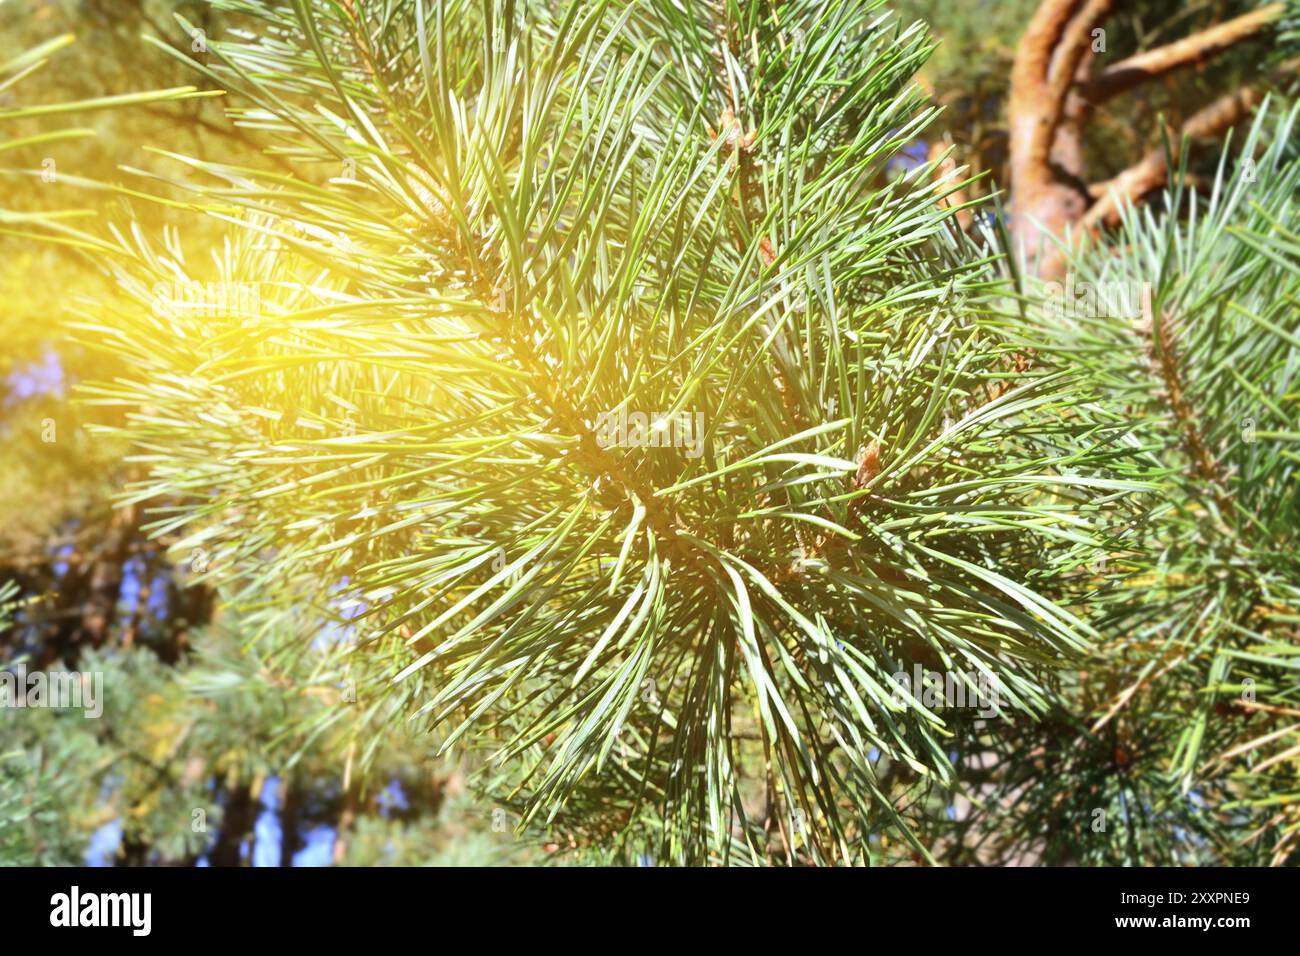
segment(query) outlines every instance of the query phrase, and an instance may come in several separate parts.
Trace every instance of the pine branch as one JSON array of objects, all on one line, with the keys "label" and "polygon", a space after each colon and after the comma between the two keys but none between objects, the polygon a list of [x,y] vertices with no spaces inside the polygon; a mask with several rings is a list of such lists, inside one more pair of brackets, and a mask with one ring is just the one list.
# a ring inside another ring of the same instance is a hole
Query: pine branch
[{"label": "pine branch", "polygon": [[[1144,330],[1149,337],[1153,362],[1160,372],[1166,396],[1177,426],[1183,434],[1186,450],[1200,480],[1213,489],[1215,497],[1223,504],[1226,487],[1217,462],[1211,454],[1188,399],[1175,346],[1171,316],[1167,310],[1162,310],[1158,319],[1153,314],[1150,287],[1144,286],[1141,293],[1140,304]],[[1221,508],[1221,512],[1226,516],[1229,512]]]}]

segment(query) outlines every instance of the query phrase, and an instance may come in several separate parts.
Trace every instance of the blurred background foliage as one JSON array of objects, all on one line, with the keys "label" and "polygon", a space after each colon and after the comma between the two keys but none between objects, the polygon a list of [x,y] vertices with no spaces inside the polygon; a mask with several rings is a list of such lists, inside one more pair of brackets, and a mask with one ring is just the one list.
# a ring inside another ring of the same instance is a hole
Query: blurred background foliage
[{"label": "blurred background foliage", "polygon": [[[11,216],[0,228],[0,575],[8,608],[0,623],[0,661],[103,672],[111,719],[95,720],[59,710],[0,710],[0,864],[188,865],[479,864],[520,861],[545,852],[516,841],[502,811],[468,794],[462,767],[436,758],[423,734],[389,733],[365,780],[349,771],[356,736],[318,728],[321,711],[338,700],[339,686],[300,688],[282,674],[273,678],[251,665],[250,635],[240,622],[223,620],[209,588],[165,555],[170,541],[146,536],[140,507],[114,508],[114,501],[135,473],[120,443],[86,426],[120,424],[120,414],[69,400],[77,383],[116,377],[114,360],[70,327],[78,309],[117,295],[101,269],[77,247],[33,241]],[[6,121],[2,136],[10,142],[59,126],[93,131],[94,135],[18,148],[3,154],[0,209],[19,214],[75,210],[75,225],[132,218],[151,229],[183,223],[178,242],[187,249],[207,250],[217,230],[182,210],[90,188],[79,180],[112,183],[131,179],[122,167],[149,171],[159,162],[148,148],[249,165],[274,166],[249,135],[229,122],[217,99],[198,98]],[[0,95],[0,110],[209,83],[140,38],[151,35],[188,52],[194,39],[173,20],[177,13],[210,32],[231,28],[208,4],[149,0],[9,0],[0,4],[0,64],[64,36],[76,41],[52,52],[46,65]]]}]

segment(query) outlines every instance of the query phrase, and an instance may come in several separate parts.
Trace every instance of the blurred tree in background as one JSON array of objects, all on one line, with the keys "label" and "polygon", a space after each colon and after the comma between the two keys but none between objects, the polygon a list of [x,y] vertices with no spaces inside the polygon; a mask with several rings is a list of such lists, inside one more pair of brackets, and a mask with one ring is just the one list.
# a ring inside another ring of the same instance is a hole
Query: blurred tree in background
[{"label": "blurred tree in background", "polygon": [[1093,235],[1099,227],[1117,225],[1122,202],[1158,198],[1167,182],[1164,141],[1172,138],[1176,154],[1183,138],[1198,149],[1191,172],[1203,184],[1213,177],[1219,144],[1225,131],[1244,122],[1267,93],[1293,88],[1300,53],[1289,33],[1300,9],[1294,1],[1226,0],[1192,3],[1170,0],[1126,4],[1075,0],[1002,0],[950,6],[903,0],[901,8],[934,24],[946,42],[921,76],[935,102],[945,107],[929,146],[932,158],[946,152],[945,172],[961,166],[977,179],[949,199],[956,204],[973,195],[1001,194],[1016,237],[1041,270],[1059,276],[1065,259],[1050,248],[1038,259],[1044,236]]},{"label": "blurred tree in background", "polygon": [[[139,506],[114,509],[114,499],[135,472],[123,444],[86,426],[120,424],[121,416],[70,401],[77,382],[119,375],[121,366],[70,327],[78,303],[102,302],[115,294],[100,269],[69,236],[32,237],[36,224],[80,224],[126,211],[153,229],[181,222],[173,209],[94,192],[89,183],[117,181],[119,164],[148,168],[147,146],[273,166],[207,97],[134,96],[138,91],[207,85],[175,60],[140,43],[145,33],[188,50],[194,40],[172,17],[183,9],[209,30],[222,23],[207,4],[21,3],[0,6],[0,128],[6,176],[0,238],[2,295],[0,367],[0,655],[9,665],[101,671],[110,694],[106,720],[85,720],[80,713],[5,710],[0,749],[0,863],[236,864],[260,861],[419,863],[496,860],[517,852],[504,826],[493,830],[490,808],[471,816],[457,767],[432,759],[422,742],[391,735],[372,785],[346,774],[349,739],[285,731],[286,722],[308,725],[323,703],[281,681],[264,685],[233,625],[217,625],[212,590],[197,579],[194,561],[167,556],[168,540],[149,537]],[[191,217],[184,219],[185,245],[202,250],[216,231]]]}]

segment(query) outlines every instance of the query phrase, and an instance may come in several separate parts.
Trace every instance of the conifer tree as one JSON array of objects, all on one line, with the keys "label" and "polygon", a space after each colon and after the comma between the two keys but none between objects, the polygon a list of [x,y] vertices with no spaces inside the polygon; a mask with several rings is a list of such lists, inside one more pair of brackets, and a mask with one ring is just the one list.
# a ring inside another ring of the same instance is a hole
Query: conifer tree
[{"label": "conifer tree", "polygon": [[522,826],[557,824],[573,844],[674,862],[887,859],[901,840],[924,859],[931,797],[956,785],[954,745],[983,733],[986,720],[897,690],[896,671],[950,672],[972,696],[994,686],[1009,720],[1045,711],[1055,674],[1096,636],[1063,602],[1071,571],[1105,542],[1105,512],[1143,483],[1102,476],[1092,448],[1116,437],[1120,424],[1067,415],[1069,372],[1013,366],[982,253],[951,229],[923,167],[891,175],[891,159],[932,117],[909,78],[928,53],[927,37],[867,4],[663,4],[404,4],[376,22],[348,4],[225,5],[261,20],[247,40],[209,38],[204,69],[240,98],[239,120],[270,135],[301,172],[289,177],[183,159],[194,202],[232,225],[211,269],[187,263],[181,244],[118,231],[119,271],[137,306],[95,326],[133,365],[133,378],[95,390],[97,400],[136,406],[131,434],[152,474],[135,496],[179,501],[153,528],[190,530],[181,547],[206,546],[234,602],[297,602],[314,610],[281,636],[284,654],[299,654],[328,615],[356,612],[338,652],[372,704],[395,698],[450,744],[485,746],[500,771],[492,792],[514,797]]},{"label": "conifer tree", "polygon": [[588,859],[686,864],[1283,861],[1295,850],[1285,790],[1294,783],[1294,571],[1290,553],[1295,260],[1293,114],[1258,126],[1208,198],[1174,191],[1163,213],[1129,213],[1114,245],[1075,254],[1073,279],[1137,289],[1136,316],[1103,307],[1083,314],[1008,257],[1002,219],[964,231],[946,198],[963,184],[901,154],[935,117],[912,77],[931,51],[926,32],[867,0],[751,2],[430,0],[385,4],[216,0],[224,16],[249,24],[181,57],[229,93],[231,119],[266,140],[277,165],[253,168],[176,155],[123,198],[169,202],[225,229],[215,250],[123,220],[104,235],[75,234],[114,273],[124,298],[85,313],[80,327],[124,361],[127,374],[83,390],[85,400],[124,409],[141,480],[126,497],[181,554],[204,553],[202,580],[218,588],[267,674],[316,684],[330,700],[294,729],[342,735],[358,773],[382,762],[391,731],[410,721],[443,751],[480,751],[482,804],[546,847]]},{"label": "conifer tree", "polygon": [[1300,747],[1296,724],[1297,504],[1295,422],[1299,249],[1293,229],[1300,182],[1295,108],[1263,112],[1238,145],[1225,152],[1204,196],[1179,178],[1160,205],[1188,214],[1161,216],[1128,208],[1112,247],[1075,258],[1071,293],[1058,283],[1041,289],[1034,313],[1037,326],[1050,332],[1054,361],[1084,368],[1093,402],[1130,424],[1123,441],[1133,454],[1124,467],[1157,484],[1137,519],[1118,531],[1119,548],[1101,557],[1105,571],[1087,602],[1090,620],[1103,635],[1064,694],[1069,710],[1008,741],[1003,755],[1020,766],[998,782],[1005,797],[1032,775],[1035,785],[1025,800],[986,803],[1001,818],[987,826],[1056,861],[1083,861],[1115,865],[1279,863],[1295,858],[1300,822],[1292,796]]}]

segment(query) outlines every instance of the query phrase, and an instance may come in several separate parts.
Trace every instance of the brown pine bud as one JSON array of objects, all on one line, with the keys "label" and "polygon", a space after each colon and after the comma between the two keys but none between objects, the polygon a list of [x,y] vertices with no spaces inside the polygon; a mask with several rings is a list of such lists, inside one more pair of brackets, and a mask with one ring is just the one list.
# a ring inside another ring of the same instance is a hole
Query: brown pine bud
[{"label": "brown pine bud", "polygon": [[858,469],[854,479],[854,487],[860,489],[864,487],[880,474],[881,469],[880,456],[880,444],[878,440],[873,440],[864,450],[859,460]]}]

